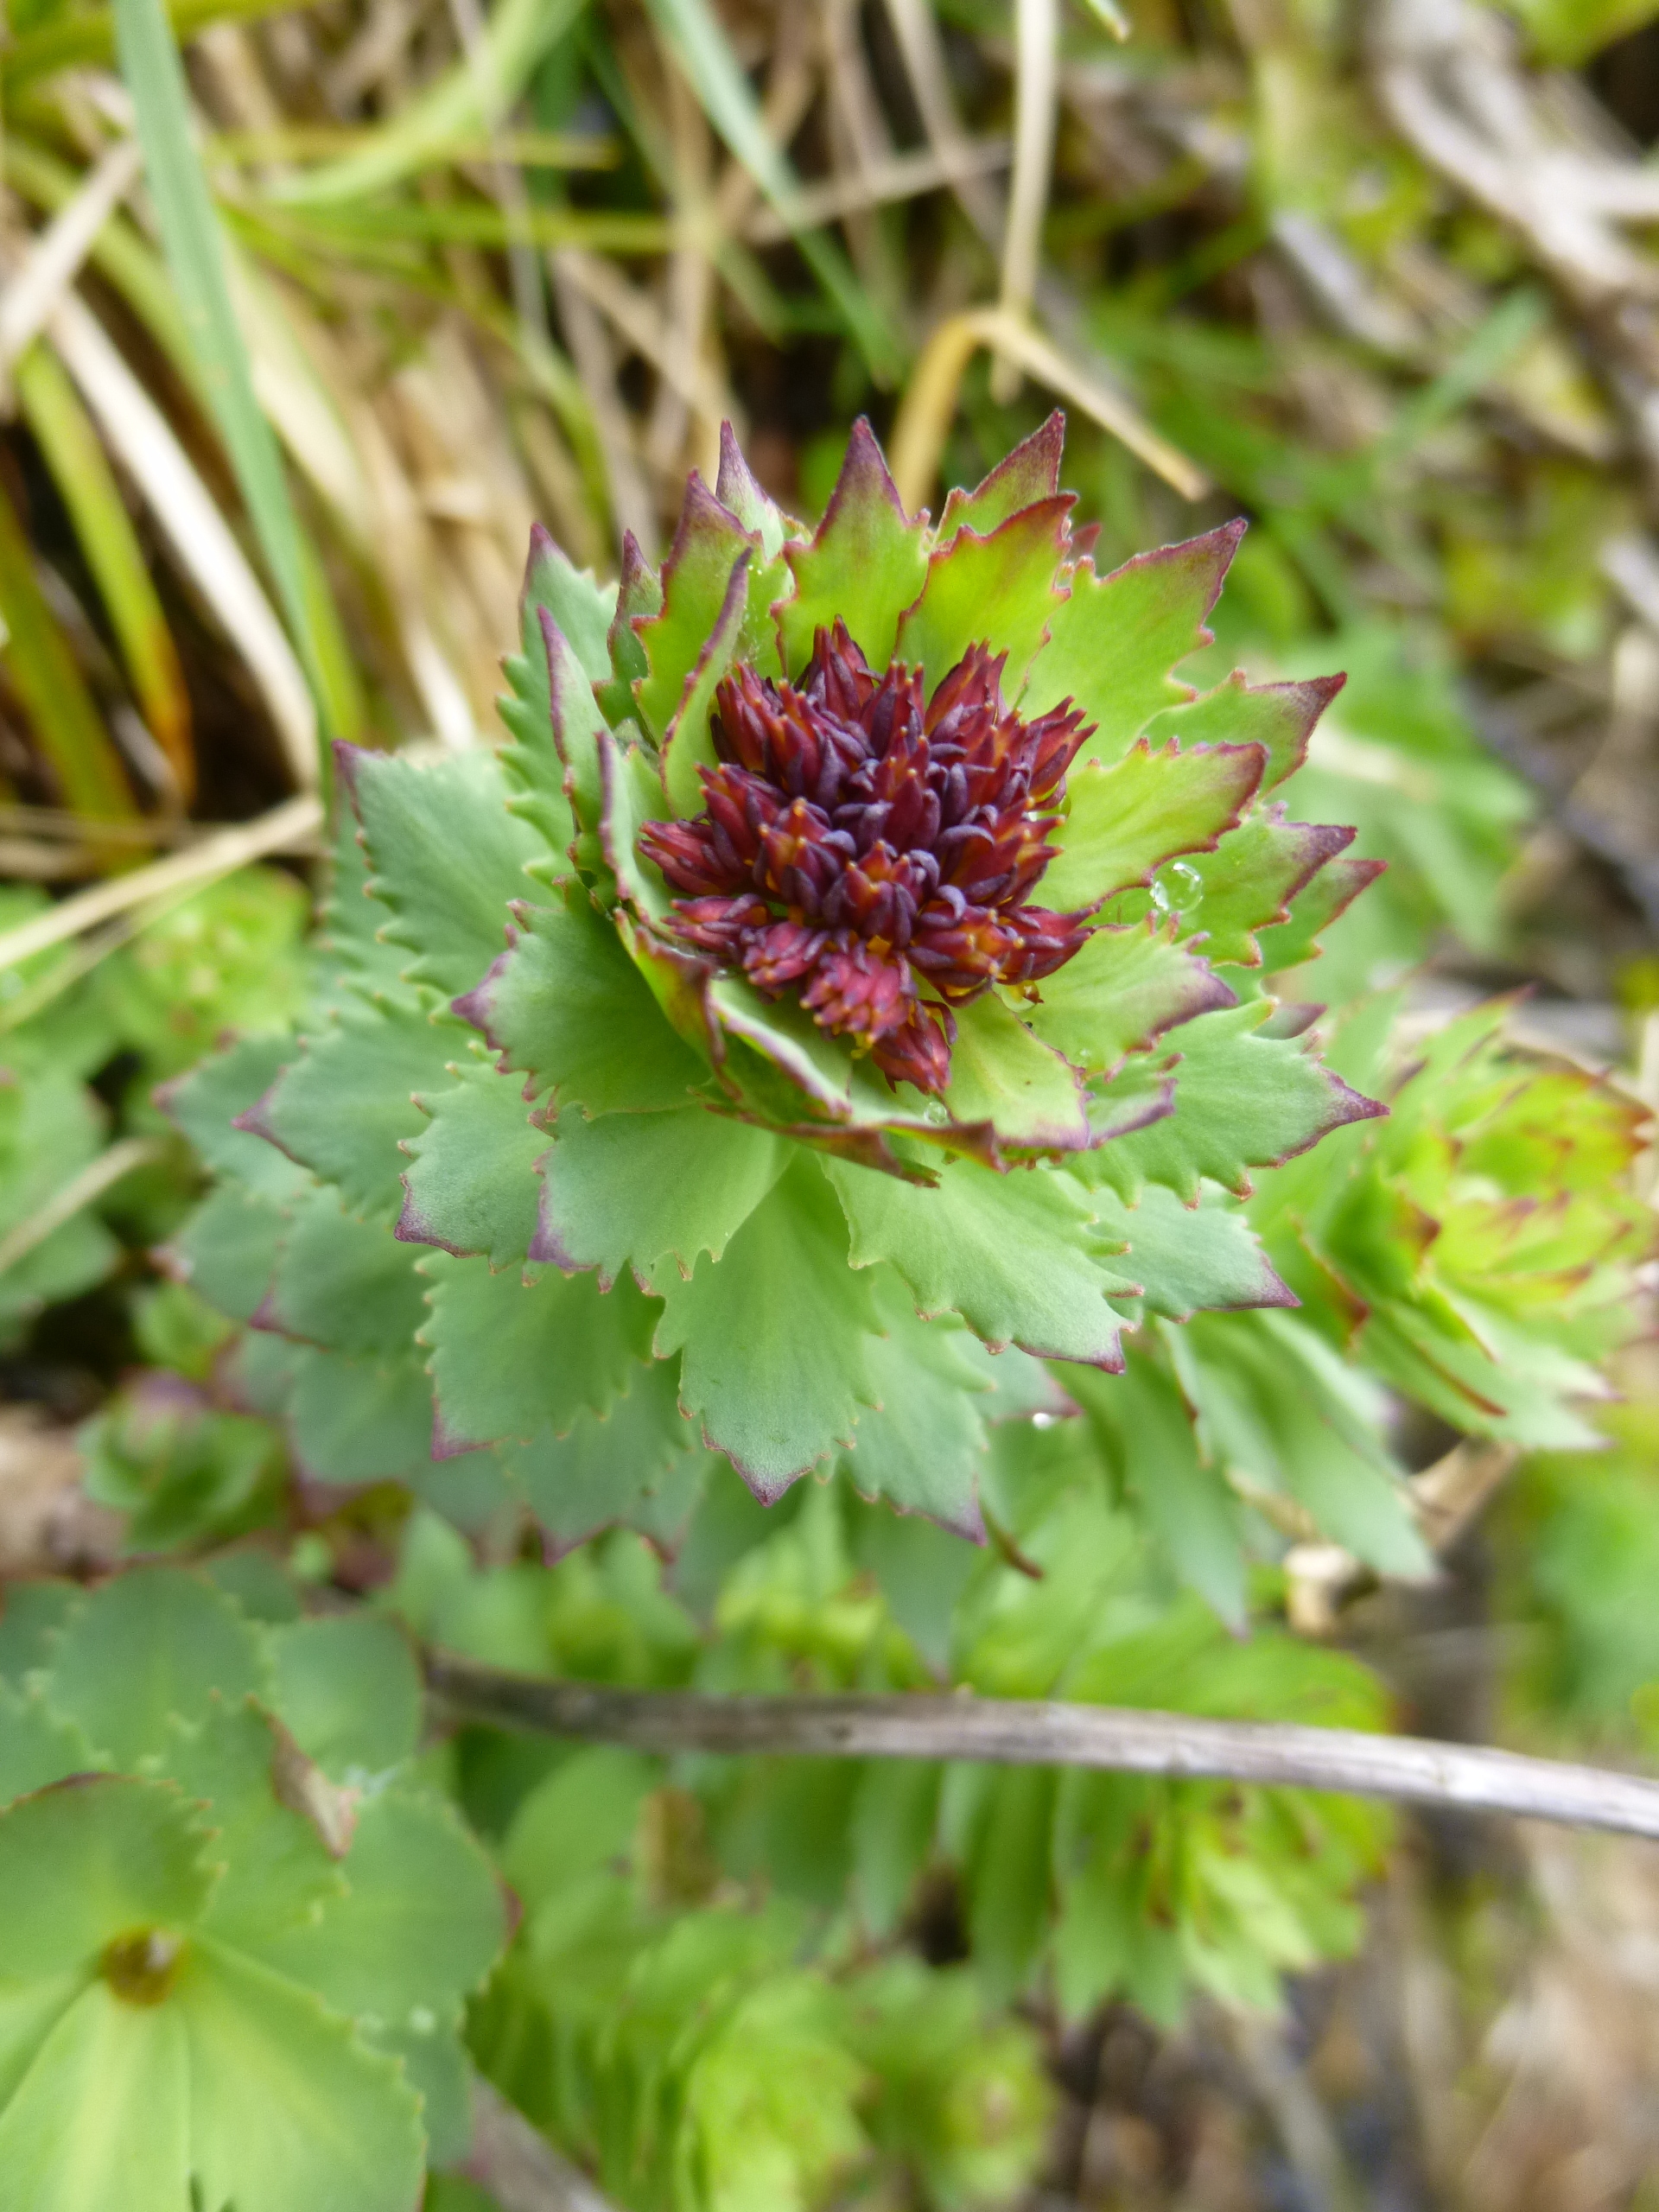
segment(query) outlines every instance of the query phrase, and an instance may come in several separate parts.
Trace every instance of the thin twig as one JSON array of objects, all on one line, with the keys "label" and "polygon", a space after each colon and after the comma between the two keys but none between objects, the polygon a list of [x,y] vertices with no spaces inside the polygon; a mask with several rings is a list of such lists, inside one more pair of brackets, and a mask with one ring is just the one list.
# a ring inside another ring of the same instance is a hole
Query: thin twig
[{"label": "thin twig", "polygon": [[613,2212],[610,2204],[588,2178],[557,2154],[536,2128],[486,2081],[474,2077],[473,2089],[474,2145],[463,2171],[487,2190],[504,2212]]},{"label": "thin twig", "polygon": [[521,1729],[628,1745],[648,1751],[912,1758],[1064,1766],[1310,1789],[1530,1817],[1659,1838],[1659,1781],[1489,1749],[1332,1728],[1199,1719],[1171,1713],[919,1694],[884,1696],[722,1696],[689,1692],[647,1692],[526,1677],[434,1651],[426,1658],[428,1685],[454,1713]]},{"label": "thin twig", "polygon": [[228,829],[149,866],[94,886],[60,902],[0,937],[0,970],[15,966],[41,950],[82,934],[119,914],[188,888],[194,889],[270,854],[309,851],[324,819],[321,803],[314,794],[302,794],[250,823]]}]

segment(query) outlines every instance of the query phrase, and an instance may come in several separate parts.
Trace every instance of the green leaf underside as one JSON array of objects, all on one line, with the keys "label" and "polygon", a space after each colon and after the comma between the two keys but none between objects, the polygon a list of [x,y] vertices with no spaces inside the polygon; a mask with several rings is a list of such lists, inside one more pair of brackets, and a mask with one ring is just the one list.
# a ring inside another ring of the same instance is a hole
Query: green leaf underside
[{"label": "green leaf underside", "polygon": [[588,1115],[652,1111],[683,1106],[693,1086],[708,1079],[708,1068],[671,1029],[610,921],[574,886],[560,907],[517,907],[509,949],[455,1008],[483,1032],[505,1069],[530,1076],[527,1092],[538,1097],[551,1090],[561,1106],[578,1106]]},{"label": "green leaf underside", "polygon": [[341,1211],[336,1192],[324,1185],[309,1192],[291,1209],[270,1289],[255,1323],[302,1341],[347,1353],[394,1355],[408,1344],[424,1314],[423,1287],[414,1270],[417,1255],[379,1223],[364,1222]]},{"label": "green leaf underside", "polygon": [[1096,577],[1090,562],[1080,563],[1068,598],[1050,620],[1050,640],[1034,663],[1020,710],[1030,718],[1071,697],[1096,728],[1081,757],[1109,763],[1120,758],[1152,715],[1190,695],[1169,671],[1211,639],[1204,620],[1215,601],[1244,525],[1233,523],[1198,538],[1141,555],[1105,577]]},{"label": "green leaf underside", "polygon": [[711,720],[715,692],[738,654],[748,606],[749,553],[744,550],[733,568],[721,604],[692,669],[664,741],[661,766],[664,790],[673,814],[683,817],[702,811],[705,798],[699,770],[712,770],[718,763]]},{"label": "green leaf underside", "polygon": [[364,1217],[394,1220],[402,1203],[400,1143],[423,1126],[414,1096],[443,1084],[446,1065],[464,1041],[464,1035],[448,1022],[435,1024],[420,1007],[382,1001],[371,1005],[346,1002],[332,1026],[310,1037],[244,1118],[243,1127],[258,1131],[275,1147],[337,1185],[347,1205]]},{"label": "green leaf underside", "polygon": [[534,1168],[548,1141],[546,1131],[531,1124],[519,1086],[485,1063],[460,1068],[456,1085],[421,1100],[429,1119],[421,1134],[405,1145],[410,1161],[403,1177],[406,1198],[396,1231],[401,1240],[438,1246],[458,1254],[482,1254],[498,1268],[524,1261],[536,1227],[537,1192]]},{"label": "green leaf underside", "polygon": [[1285,822],[1281,808],[1273,807],[1253,815],[1213,853],[1201,854],[1172,869],[1166,889],[1170,905],[1178,911],[1182,937],[1197,936],[1206,957],[1217,964],[1259,967],[1263,957],[1254,932],[1268,925],[1287,924],[1296,895],[1353,840],[1351,829]]},{"label": "green leaf underside", "polygon": [[[753,539],[710,493],[695,471],[689,480],[685,501],[674,542],[662,571],[663,603],[660,611],[633,625],[647,662],[648,674],[634,682],[633,694],[644,727],[659,746],[666,735],[710,639],[720,626],[737,562],[757,549]],[[738,616],[732,615],[728,642],[734,645]]]},{"label": "green leaf underside", "polygon": [[1219,685],[1187,703],[1163,709],[1147,724],[1143,734],[1154,747],[1173,737],[1185,752],[1198,745],[1260,744],[1268,756],[1261,789],[1270,790],[1302,765],[1312,731],[1345,679],[1339,676],[1256,686],[1249,684],[1242,671],[1235,671]]},{"label": "green leaf underside", "polygon": [[1003,681],[1006,696],[1014,697],[1058,609],[1065,603],[1055,581],[1065,548],[1067,516],[1075,501],[1071,494],[1058,494],[1019,512],[984,536],[965,526],[931,555],[923,590],[899,623],[895,651],[904,662],[921,664],[929,694],[974,644],[985,643],[1008,658]]},{"label": "green leaf underside", "polygon": [[791,678],[798,677],[812,651],[815,632],[841,620],[873,669],[884,671],[893,654],[899,618],[922,591],[927,575],[928,553],[923,524],[908,519],[868,424],[861,417],[853,429],[842,469],[820,526],[810,544],[791,544],[785,553],[796,581],[795,595],[779,610],[785,670]]},{"label": "green leaf underside", "polygon": [[855,1448],[844,1463],[851,1481],[863,1497],[884,1498],[903,1511],[923,1514],[973,1541],[982,1541],[983,1528],[977,1499],[977,1477],[986,1447],[984,1417],[992,1406],[988,1384],[963,1346],[975,1342],[962,1328],[920,1321],[902,1281],[888,1268],[873,1269],[871,1285],[882,1333],[866,1343],[866,1367],[877,1404],[859,1414]]},{"label": "green leaf underside", "polygon": [[1272,1267],[1244,1216],[1224,1205],[1185,1205],[1172,1190],[1149,1182],[1132,1209],[1103,1185],[1090,1194],[1101,1233],[1128,1249],[1118,1264],[1141,1287],[1142,1300],[1149,1311],[1178,1322],[1188,1319],[1194,1313],[1293,1305],[1294,1298]]},{"label": "green leaf underside", "polygon": [[563,1115],[538,1163],[543,1192],[531,1256],[568,1270],[596,1268],[605,1287],[629,1268],[645,1287],[658,1292],[690,1273],[702,1254],[720,1261],[733,1236],[766,1197],[789,1163],[786,1141],[735,1120],[692,1108],[645,1116],[612,1115],[590,1122]]},{"label": "green leaf underside", "polygon": [[370,856],[373,891],[392,911],[384,933],[412,954],[404,973],[448,998],[468,990],[502,949],[508,903],[524,891],[524,866],[543,850],[532,827],[508,812],[503,772],[494,755],[481,749],[426,763],[341,747],[340,763]]},{"label": "green leaf underside", "polygon": [[504,1438],[529,1440],[544,1429],[567,1435],[584,1410],[603,1415],[635,1380],[640,1363],[648,1360],[655,1313],[626,1274],[607,1296],[592,1276],[543,1273],[528,1285],[511,1268],[493,1272],[485,1258],[433,1254],[420,1263],[430,1283],[430,1311],[423,1329],[442,1442],[448,1450],[486,1444]]},{"label": "green leaf underside", "polygon": [[944,1100],[953,1119],[963,1125],[992,1122],[1000,1143],[1010,1148],[1071,1150],[1089,1143],[1088,1119],[1080,1077],[1051,1046],[1039,1039],[1002,997],[992,991],[960,1010],[951,1058],[951,1078]]},{"label": "green leaf underside", "polygon": [[1249,1169],[1279,1164],[1343,1125],[1386,1110],[1356,1093],[1296,1043],[1255,1034],[1273,1009],[1259,1001],[1199,1016],[1179,1031],[1174,1112],[1078,1158],[1074,1172],[1110,1187],[1132,1202],[1148,1181],[1165,1185],[1189,1204],[1197,1200],[1202,1179],[1208,1179],[1241,1197],[1250,1193]]},{"label": "green leaf underside", "polygon": [[658,1357],[682,1351],[681,1404],[712,1446],[726,1452],[757,1496],[768,1503],[820,1460],[852,1444],[859,1409],[873,1399],[865,1350],[877,1321],[868,1284],[849,1267],[845,1224],[815,1162],[799,1154],[730,1242],[719,1264],[703,1258],[688,1281],[668,1283],[655,1345]]},{"label": "green leaf underside", "polygon": [[433,1414],[429,1386],[412,1349],[395,1357],[358,1357],[298,1345],[292,1350],[286,1410],[294,1452],[304,1471],[315,1480],[342,1486],[409,1478],[430,1461]]},{"label": "green leaf underside", "polygon": [[1109,765],[1093,761],[1072,768],[1066,783],[1066,819],[1052,838],[1058,851],[1042,880],[1043,901],[1061,911],[1093,907],[1118,891],[1151,882],[1161,865],[1179,855],[1212,849],[1238,823],[1260,781],[1265,754],[1251,745],[1187,753],[1170,744],[1156,753],[1139,741],[1124,756]]},{"label": "green leaf underside", "polygon": [[1040,1357],[1077,1360],[1109,1368],[1119,1366],[1122,1316],[1108,1301],[1111,1294],[1131,1291],[1134,1279],[1100,1266],[1087,1251],[1094,1216],[1086,1194],[1054,1171],[1018,1171],[1002,1176],[971,1162],[956,1162],[943,1171],[938,1189],[927,1190],[831,1160],[825,1169],[846,1213],[855,1268],[886,1260],[904,1277],[924,1318],[955,1311],[988,1345],[1015,1344]]},{"label": "green leaf underside", "polygon": [[1150,918],[1142,924],[1095,929],[1073,958],[1039,985],[1040,1001],[1027,1009],[1026,1018],[1036,1036],[1088,1076],[1110,1075],[1131,1052],[1147,1050],[1168,1031],[1201,1014],[1231,1005],[1235,995],[1205,963],[1173,942],[1173,927]]},{"label": "green leaf underside", "polygon": [[525,1443],[505,1446],[504,1458],[530,1509],[560,1547],[573,1546],[618,1522],[671,1544],[678,1538],[713,1462],[678,1408],[677,1363],[667,1359],[635,1370],[626,1395],[613,1400],[603,1417],[584,1412],[564,1435],[545,1430]]}]

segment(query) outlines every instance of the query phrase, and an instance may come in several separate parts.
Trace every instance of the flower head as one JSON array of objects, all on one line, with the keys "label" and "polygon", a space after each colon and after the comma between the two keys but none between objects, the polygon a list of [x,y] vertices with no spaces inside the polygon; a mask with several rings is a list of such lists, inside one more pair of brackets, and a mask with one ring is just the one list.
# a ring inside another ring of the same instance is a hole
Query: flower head
[{"label": "flower head", "polygon": [[640,848],[684,897],[673,901],[675,934],[743,973],[769,997],[792,988],[823,1031],[851,1037],[890,1077],[938,1093],[948,1084],[955,1027],[949,1006],[977,997],[992,983],[1027,986],[1057,971],[1084,943],[1084,918],[1028,903],[1050,860],[1066,767],[1091,730],[1069,699],[1028,723],[1002,702],[1001,683],[1007,656],[974,644],[926,697],[921,669],[894,659],[878,678],[840,620],[818,631],[799,686],[764,677],[741,663],[715,691],[715,739],[720,766],[701,771],[705,810],[688,819],[645,824]]}]

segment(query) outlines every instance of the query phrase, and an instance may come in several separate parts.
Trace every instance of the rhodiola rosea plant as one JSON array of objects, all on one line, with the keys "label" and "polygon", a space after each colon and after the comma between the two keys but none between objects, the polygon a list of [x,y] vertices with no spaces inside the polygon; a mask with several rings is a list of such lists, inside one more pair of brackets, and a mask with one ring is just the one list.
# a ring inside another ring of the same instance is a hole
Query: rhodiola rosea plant
[{"label": "rhodiola rosea plant", "polygon": [[251,1047],[194,1080],[175,1110],[272,1212],[263,1246],[247,1218],[199,1222],[181,1249],[208,1294],[227,1251],[261,1251],[232,1307],[287,1342],[253,1363],[295,1406],[302,1459],[334,1479],[405,1472],[434,1436],[440,1482],[505,1481],[563,1541],[619,1517],[666,1529],[720,1453],[764,1501],[839,1461],[859,1490],[976,1535],[985,1421],[1054,1402],[1038,1360],[1119,1371],[1126,1323],[1294,1300],[1235,1210],[1196,1203],[1381,1109],[1324,1068],[1252,986],[1262,931],[1313,934],[1367,880],[1343,830],[1297,823],[1282,793],[1338,680],[1192,692],[1170,671],[1198,645],[1239,533],[1232,525],[1098,576],[1061,491],[1058,416],[932,523],[905,513],[868,425],[858,425],[823,524],[808,533],[766,498],[728,433],[714,492],[696,478],[660,577],[628,545],[620,588],[603,590],[540,536],[531,554],[504,753],[424,760],[343,752],[372,905],[336,891],[336,959],[302,1052]]}]

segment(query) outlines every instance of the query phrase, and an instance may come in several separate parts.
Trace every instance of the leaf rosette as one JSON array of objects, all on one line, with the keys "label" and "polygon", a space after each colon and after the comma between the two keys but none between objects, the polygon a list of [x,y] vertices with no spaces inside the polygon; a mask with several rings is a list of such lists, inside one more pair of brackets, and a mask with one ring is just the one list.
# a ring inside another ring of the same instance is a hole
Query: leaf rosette
[{"label": "leaf rosette", "polygon": [[1239,524],[1098,574],[1058,484],[1058,416],[969,493],[951,493],[938,525],[905,513],[868,425],[859,424],[823,524],[809,533],[765,496],[727,432],[715,491],[696,478],[660,576],[628,543],[617,588],[576,572],[542,532],[532,544],[499,757],[341,756],[385,941],[335,901],[342,959],[324,1019],[240,1120],[330,1187],[276,1193],[275,1265],[242,1316],[302,1345],[391,1361],[419,1327],[440,1458],[493,1452],[562,1541],[633,1510],[642,1492],[689,1491],[715,1449],[766,1500],[816,1465],[842,1461],[859,1489],[975,1535],[985,1424],[1054,1401],[1035,1359],[1122,1369],[1121,1332],[1147,1314],[1294,1302],[1234,1211],[1197,1203],[1377,1110],[1274,1027],[1258,930],[1311,938],[1368,879],[1370,865],[1339,859],[1352,833],[1294,823],[1278,796],[1337,680],[1251,688],[1237,677],[1198,696],[1169,671],[1202,644]]}]

